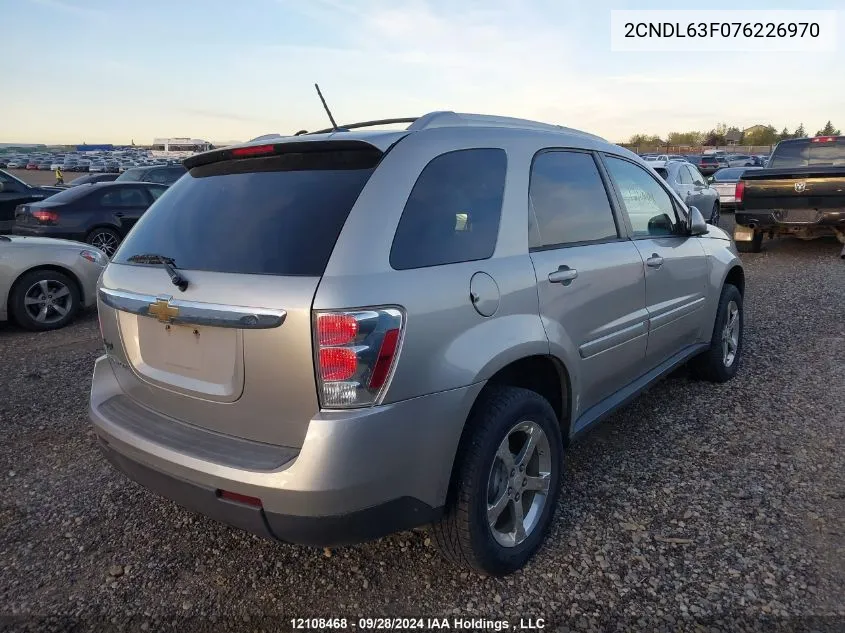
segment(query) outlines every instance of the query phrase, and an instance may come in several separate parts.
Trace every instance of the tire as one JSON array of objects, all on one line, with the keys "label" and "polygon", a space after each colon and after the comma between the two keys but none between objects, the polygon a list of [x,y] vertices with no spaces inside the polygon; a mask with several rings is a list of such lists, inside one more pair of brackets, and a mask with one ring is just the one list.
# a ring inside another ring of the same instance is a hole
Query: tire
[{"label": "tire", "polygon": [[100,249],[110,258],[111,258],[122,240],[120,236],[115,230],[107,228],[98,228],[91,231],[86,237],[86,242]]},{"label": "tire", "polygon": [[720,223],[720,206],[718,203],[714,203],[708,223],[714,226],[718,227]]},{"label": "tire", "polygon": [[[533,391],[512,387],[491,387],[476,404],[467,423],[456,458],[444,516],[432,527],[434,541],[442,555],[453,563],[488,575],[504,575],[520,569],[539,550],[553,517],[560,489],[563,454],[560,428],[556,415],[548,401]],[[527,436],[523,426],[528,427],[538,442],[523,476],[519,461],[519,452],[526,447],[517,440]],[[528,503],[528,512],[524,515],[531,520],[523,540],[519,541],[520,532],[514,529],[510,535],[503,534],[507,525],[516,525],[517,502],[523,510]],[[517,451],[509,479],[499,452],[508,437],[517,441],[513,446]],[[496,529],[488,526],[488,502],[490,498],[505,500],[500,506]],[[525,484],[530,479],[537,484],[549,484],[546,493],[534,492]],[[513,543],[504,546],[499,540],[513,537]]]},{"label": "tire", "polygon": [[[725,382],[733,378],[736,374],[740,365],[743,346],[743,298],[737,287],[730,284],[725,284],[722,289],[709,349],[692,360],[691,367],[695,376],[702,380],[719,383]],[[733,331],[726,327],[735,309],[736,338],[729,338]],[[728,355],[732,349],[733,356]]]},{"label": "tire", "polygon": [[80,293],[75,281],[63,273],[51,270],[36,270],[24,274],[16,282],[10,296],[10,308],[13,319],[23,328],[34,331],[54,330],[65,326],[73,319],[80,306]]},{"label": "tire", "polygon": [[737,250],[740,252],[749,253],[761,253],[764,234],[760,231],[755,231],[753,238],[750,242],[735,242]]}]

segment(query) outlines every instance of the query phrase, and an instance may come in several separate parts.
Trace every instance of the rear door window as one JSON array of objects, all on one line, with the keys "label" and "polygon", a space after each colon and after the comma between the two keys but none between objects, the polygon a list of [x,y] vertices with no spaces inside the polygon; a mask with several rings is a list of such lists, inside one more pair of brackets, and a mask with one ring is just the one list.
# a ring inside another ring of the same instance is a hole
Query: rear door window
[{"label": "rear door window", "polygon": [[426,165],[413,187],[400,219],[390,252],[390,264],[395,269],[409,269],[484,259],[492,256],[497,241],[507,167],[507,160],[505,150],[484,148],[454,151],[436,157]]},{"label": "rear door window", "polygon": [[141,187],[121,187],[109,190],[102,194],[100,198],[100,205],[104,207],[134,207],[145,206],[149,203]]},{"label": "rear door window", "polygon": [[230,273],[317,276],[322,275],[336,241],[350,211],[381,157],[381,152],[374,149],[357,150],[293,152],[275,156],[225,161],[193,168],[169,188],[143,216],[115,255],[114,262],[125,263],[131,255],[153,253],[172,258],[178,268]]},{"label": "rear door window", "polygon": [[610,240],[618,237],[617,229],[606,190],[593,156],[587,153],[570,151],[547,151],[538,155],[533,162],[529,189],[530,211],[536,222],[536,231],[529,230],[530,248],[549,248],[578,243]]}]

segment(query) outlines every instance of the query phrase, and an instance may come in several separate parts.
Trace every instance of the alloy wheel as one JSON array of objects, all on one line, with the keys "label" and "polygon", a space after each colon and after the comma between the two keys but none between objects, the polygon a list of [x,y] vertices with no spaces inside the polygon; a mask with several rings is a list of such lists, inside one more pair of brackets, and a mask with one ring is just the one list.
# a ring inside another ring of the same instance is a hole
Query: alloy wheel
[{"label": "alloy wheel", "polygon": [[56,280],[46,279],[33,284],[26,292],[24,296],[24,306],[27,313],[35,322],[43,324],[53,324],[63,319],[73,307],[73,297],[68,286]]},{"label": "alloy wheel", "polygon": [[739,309],[737,303],[733,300],[728,303],[727,310],[727,316],[721,337],[722,347],[722,359],[725,367],[731,367],[735,361],[739,345],[740,325]]},{"label": "alloy wheel", "polygon": [[119,241],[112,233],[101,231],[91,236],[89,243],[102,251],[111,259],[119,244]]},{"label": "alloy wheel", "polygon": [[516,547],[528,538],[537,526],[547,502],[551,482],[552,458],[548,436],[536,422],[523,421],[511,428],[499,446],[488,477],[487,496],[487,521],[493,537],[502,547]]}]

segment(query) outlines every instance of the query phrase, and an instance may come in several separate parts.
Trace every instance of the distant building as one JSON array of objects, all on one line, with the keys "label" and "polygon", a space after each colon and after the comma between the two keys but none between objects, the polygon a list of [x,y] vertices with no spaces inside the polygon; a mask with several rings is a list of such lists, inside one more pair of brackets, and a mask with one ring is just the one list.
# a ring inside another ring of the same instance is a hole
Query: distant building
[{"label": "distant building", "polygon": [[727,145],[737,145],[742,141],[743,132],[737,130],[733,130],[726,133],[725,140]]},{"label": "distant building", "polygon": [[745,129],[743,132],[745,134],[754,133],[763,131],[767,130],[767,126],[765,125],[758,124]]},{"label": "distant building", "polygon": [[178,137],[176,138],[155,138],[152,146],[151,152],[154,157],[167,158],[179,158],[186,157],[199,152],[207,151],[212,148],[210,142],[200,139],[184,138]]}]

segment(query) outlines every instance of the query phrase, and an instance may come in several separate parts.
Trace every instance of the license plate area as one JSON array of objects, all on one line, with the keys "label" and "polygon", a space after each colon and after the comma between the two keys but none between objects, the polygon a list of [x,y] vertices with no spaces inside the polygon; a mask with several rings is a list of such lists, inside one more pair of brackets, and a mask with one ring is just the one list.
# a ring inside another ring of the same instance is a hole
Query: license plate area
[{"label": "license plate area", "polygon": [[242,332],[237,329],[162,323],[154,318],[118,311],[118,321],[127,358],[134,372],[143,380],[157,386],[195,396],[223,401],[233,401],[240,397],[243,389],[243,355]]},{"label": "license plate area", "polygon": [[790,223],[801,224],[814,223],[818,222],[819,215],[817,209],[789,209],[776,211],[775,214],[779,221],[783,223]]}]

